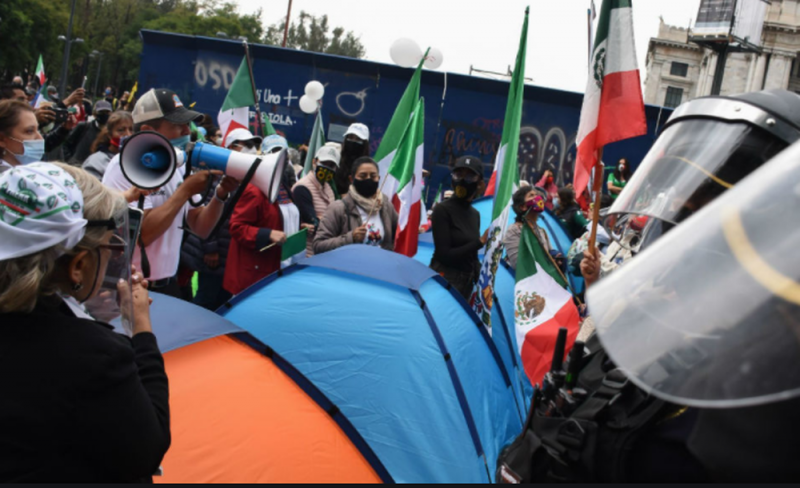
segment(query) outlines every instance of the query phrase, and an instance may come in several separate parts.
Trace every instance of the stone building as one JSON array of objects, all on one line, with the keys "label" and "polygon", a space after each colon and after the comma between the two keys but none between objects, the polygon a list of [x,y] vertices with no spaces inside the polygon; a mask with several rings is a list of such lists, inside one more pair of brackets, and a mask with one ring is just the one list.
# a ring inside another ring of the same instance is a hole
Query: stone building
[{"label": "stone building", "polygon": [[[797,60],[800,49],[800,0],[772,0],[765,17],[762,38],[762,53],[730,53],[726,62],[721,94],[730,95],[775,88],[788,89],[800,93],[800,64]],[[688,29],[667,25],[661,20],[658,37],[650,40],[646,64],[646,75],[644,92],[645,103],[673,107],[694,98],[710,95],[717,61],[717,53],[687,41],[692,32]]]}]

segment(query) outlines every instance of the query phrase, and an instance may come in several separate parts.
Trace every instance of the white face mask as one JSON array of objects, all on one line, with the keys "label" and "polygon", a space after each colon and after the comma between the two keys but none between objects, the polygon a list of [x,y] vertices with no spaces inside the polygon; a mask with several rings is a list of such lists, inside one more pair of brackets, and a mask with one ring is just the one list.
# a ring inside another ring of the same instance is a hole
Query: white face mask
[{"label": "white face mask", "polygon": [[217,137],[214,142],[219,146],[222,146],[223,138],[221,137]]},{"label": "white face mask", "polygon": [[250,148],[244,147],[240,152],[244,154],[257,155],[258,153],[257,149],[255,148]]}]

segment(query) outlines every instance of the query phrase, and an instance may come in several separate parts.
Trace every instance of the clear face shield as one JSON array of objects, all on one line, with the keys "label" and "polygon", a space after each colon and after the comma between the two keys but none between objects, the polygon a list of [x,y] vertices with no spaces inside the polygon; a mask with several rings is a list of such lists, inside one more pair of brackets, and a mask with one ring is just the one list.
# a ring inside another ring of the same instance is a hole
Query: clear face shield
[{"label": "clear face shield", "polygon": [[[698,210],[716,198],[785,148],[787,144],[766,131],[745,122],[733,122],[707,118],[678,120],[662,133],[625,188],[613,204],[603,222],[609,234],[623,246],[635,252],[640,251]],[[635,222],[640,215],[646,217],[646,224],[637,230]],[[631,232],[637,234],[635,238],[630,237]]]},{"label": "clear face shield", "polygon": [[[677,404],[708,408],[731,408],[764,404],[800,396],[800,252],[800,228],[797,211],[800,206],[800,143],[795,144],[642,252],[631,263],[609,275],[588,290],[588,300],[602,344],[613,360],[637,386],[656,396]],[[628,195],[645,195],[641,190]],[[669,216],[666,210],[656,215]]]},{"label": "clear face shield", "polygon": [[132,234],[131,221],[139,222],[129,218],[129,213],[136,209],[127,209],[112,219],[101,221],[89,221],[87,227],[102,228],[106,229],[100,245],[90,252],[95,263],[95,277],[91,288],[83,304],[89,314],[97,320],[108,323],[119,317],[124,331],[131,337],[133,326],[133,313],[131,289],[131,261],[133,249],[131,242]]}]

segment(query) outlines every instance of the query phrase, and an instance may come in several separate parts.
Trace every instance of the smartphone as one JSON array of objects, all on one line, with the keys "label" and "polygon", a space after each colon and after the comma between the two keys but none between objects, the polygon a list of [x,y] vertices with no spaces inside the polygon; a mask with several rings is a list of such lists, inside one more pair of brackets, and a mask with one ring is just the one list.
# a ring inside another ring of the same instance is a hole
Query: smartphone
[{"label": "smartphone", "polygon": [[57,125],[65,123],[68,119],[69,113],[66,109],[59,108],[55,106],[50,107],[50,109],[55,112],[54,124]]},{"label": "smartphone", "polygon": [[131,250],[131,254],[133,251],[133,247],[137,246],[140,234],[143,217],[143,210],[138,208],[128,208],[128,222]]}]

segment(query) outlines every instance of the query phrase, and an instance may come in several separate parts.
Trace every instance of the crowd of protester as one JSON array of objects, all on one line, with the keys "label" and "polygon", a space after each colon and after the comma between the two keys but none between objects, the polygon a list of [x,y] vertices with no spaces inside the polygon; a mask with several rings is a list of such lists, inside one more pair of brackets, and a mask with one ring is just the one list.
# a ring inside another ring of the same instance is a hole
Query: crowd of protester
[{"label": "crowd of protester", "polygon": [[[3,245],[0,260],[0,311],[5,317],[0,346],[7,357],[43,358],[41,364],[71,363],[79,359],[65,387],[82,388],[92,374],[91,358],[101,350],[108,367],[92,387],[108,382],[119,382],[82,405],[98,422],[108,422],[108,432],[120,428],[110,419],[117,414],[131,418],[130,433],[119,433],[132,441],[113,454],[137,448],[124,456],[126,464],[108,462],[111,450],[85,433],[98,428],[57,422],[59,407],[70,401],[58,390],[36,388],[48,373],[37,369],[10,384],[23,401],[2,407],[21,419],[9,436],[37,443],[32,425],[49,425],[53,446],[42,463],[52,472],[14,463],[14,442],[0,442],[0,472],[5,480],[49,479],[57,472],[76,479],[95,469],[98,479],[145,480],[154,472],[170,443],[166,377],[148,317],[149,291],[172,295],[213,311],[262,278],[305,257],[357,243],[393,251],[399,216],[392,203],[380,190],[380,169],[370,155],[370,133],[366,124],[352,123],[340,143],[329,142],[315,152],[310,170],[304,175],[302,163],[308,146],[292,148],[282,135],[261,137],[241,127],[224,136],[211,117],[186,108],[173,91],[152,89],[135,99],[108,86],[94,102],[79,88],[62,99],[52,85],[44,101],[33,103],[42,91],[19,80],[0,89],[0,178],[4,184],[58,172],[69,178],[36,195],[38,199],[67,194],[65,204],[78,206],[81,225],[62,223],[64,215],[42,216],[39,228],[15,237],[15,245]],[[240,182],[217,171],[175,172],[167,183],[151,191],[137,188],[123,175],[119,154],[128,138],[141,131],[155,131],[180,150],[196,140],[248,155],[265,156],[286,150],[288,159],[274,203],[253,183],[240,190]],[[472,202],[485,193],[488,162],[464,155],[451,163],[451,189],[421,216],[420,233],[431,231],[435,247],[430,266],[467,299],[480,271],[479,253],[488,238]],[[139,206],[144,214],[139,240],[133,243],[133,306],[139,311],[131,340],[117,335],[89,314],[82,304],[98,293],[97,279],[108,265],[104,253],[109,248],[110,228],[92,228],[93,222],[107,222],[129,207]],[[551,210],[578,245],[584,239],[590,216],[587,193],[577,199],[571,186],[557,187],[552,170],[546,169],[533,187],[525,181],[512,197],[516,218],[503,239],[510,266],[515,267],[522,228],[530,226],[547,251],[563,262],[539,222],[543,212]],[[304,228],[308,233],[306,249],[286,259],[280,246]],[[613,197],[631,177],[627,161],[623,159],[607,181]],[[68,438],[84,437],[88,451],[60,457]],[[613,248],[601,262],[604,273],[625,259],[625,248]],[[33,334],[51,337],[50,346],[30,348],[26,338]],[[230,196],[241,190],[241,196],[233,206]],[[58,347],[61,339],[77,347]],[[189,285],[196,274],[196,292]],[[578,273],[580,258],[571,269]]]}]

